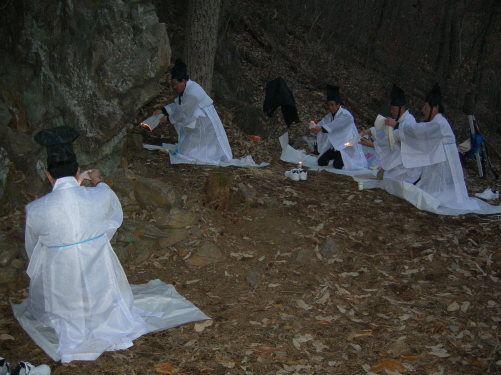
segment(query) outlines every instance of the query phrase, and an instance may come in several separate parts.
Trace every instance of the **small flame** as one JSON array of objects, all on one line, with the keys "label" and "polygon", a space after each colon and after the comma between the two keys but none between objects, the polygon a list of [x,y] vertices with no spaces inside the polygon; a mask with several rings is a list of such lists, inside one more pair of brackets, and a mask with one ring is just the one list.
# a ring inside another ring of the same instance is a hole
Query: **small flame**
[{"label": "small flame", "polygon": [[343,145],[347,147],[351,146],[351,144],[352,143],[348,142]]},{"label": "small flame", "polygon": [[148,124],[144,123],[140,123],[140,126],[144,127],[150,130],[151,132],[152,130],[151,128]]}]

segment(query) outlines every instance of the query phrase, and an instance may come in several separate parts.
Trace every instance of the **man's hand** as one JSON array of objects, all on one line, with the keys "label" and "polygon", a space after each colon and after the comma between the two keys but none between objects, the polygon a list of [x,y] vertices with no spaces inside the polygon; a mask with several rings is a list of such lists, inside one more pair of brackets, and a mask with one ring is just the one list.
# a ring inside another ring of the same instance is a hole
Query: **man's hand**
[{"label": "man's hand", "polygon": [[397,123],[396,121],[388,117],[388,118],[385,119],[385,125],[392,126],[390,127],[395,127]]},{"label": "man's hand", "polygon": [[370,129],[367,129],[363,130],[360,134],[361,136],[363,137],[371,133],[371,130]]},{"label": "man's hand", "polygon": [[309,129],[310,133],[315,134],[316,134],[321,131],[321,127],[320,126],[316,126],[314,127]]},{"label": "man's hand", "polygon": [[359,144],[363,145],[374,148],[373,142],[372,142],[365,138],[361,138],[359,142]]},{"label": "man's hand", "polygon": [[100,171],[96,169],[93,169],[89,171],[88,176],[94,186],[96,186],[98,182],[102,181],[101,178]]}]

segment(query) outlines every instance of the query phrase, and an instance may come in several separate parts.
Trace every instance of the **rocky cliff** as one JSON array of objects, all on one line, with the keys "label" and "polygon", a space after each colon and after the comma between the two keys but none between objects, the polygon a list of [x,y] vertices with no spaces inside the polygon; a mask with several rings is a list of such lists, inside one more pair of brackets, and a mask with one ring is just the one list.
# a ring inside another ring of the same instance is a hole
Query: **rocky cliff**
[{"label": "rocky cliff", "polygon": [[[22,2],[7,1],[0,10],[0,208],[6,202],[15,203],[18,190],[23,189],[38,196],[43,189],[43,174],[45,167],[45,151],[33,141],[33,135],[40,129],[69,124],[82,134],[74,144],[81,166],[97,165],[106,173],[112,171],[119,162],[125,134],[140,107],[159,93],[158,81],[170,62],[171,52],[165,26],[159,22],[152,1],[140,0],[117,0],[112,2],[90,1],[45,1],[27,0]],[[15,171],[21,176],[16,175],[17,185],[12,176]]]}]

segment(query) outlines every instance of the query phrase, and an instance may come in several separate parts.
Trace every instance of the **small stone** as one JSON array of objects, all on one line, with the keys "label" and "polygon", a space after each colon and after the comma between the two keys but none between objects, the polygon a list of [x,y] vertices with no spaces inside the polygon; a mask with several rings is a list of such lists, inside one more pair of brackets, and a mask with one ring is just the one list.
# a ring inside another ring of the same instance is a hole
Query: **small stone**
[{"label": "small stone", "polygon": [[120,230],[118,232],[117,240],[123,242],[130,243],[135,242],[139,240],[139,236],[135,235],[135,234],[128,231]]},{"label": "small stone", "polygon": [[189,232],[187,230],[183,229],[169,229],[164,232],[167,234],[167,237],[159,239],[159,246],[162,248],[166,248],[173,245],[178,243],[184,240],[189,236]]},{"label": "small stone", "polygon": [[296,259],[297,262],[305,262],[309,261],[311,257],[311,253],[310,250],[306,249],[300,249],[298,252]]},{"label": "small stone", "polygon": [[251,287],[255,287],[258,283],[260,279],[263,269],[259,267],[255,267],[250,271],[249,272],[246,278],[246,280]]},{"label": "small stone", "polygon": [[157,207],[168,209],[175,207],[181,207],[182,203],[181,194],[178,193],[176,189],[158,180],[138,177],[134,186],[134,197],[142,208]]},{"label": "small stone", "polygon": [[142,239],[132,244],[129,248],[129,251],[131,255],[130,263],[134,265],[139,265],[143,263],[147,260],[154,254],[156,241],[146,239]]},{"label": "small stone", "polygon": [[339,251],[338,246],[337,248],[336,244],[332,238],[333,237],[327,237],[324,243],[320,252],[324,258],[328,258],[338,253]]},{"label": "small stone", "polygon": [[224,259],[223,254],[219,247],[215,244],[211,242],[207,241],[200,247],[192,257],[187,260],[187,263],[193,266],[203,266],[214,263],[223,259]]},{"label": "small stone", "polygon": [[9,265],[19,254],[20,256],[20,250],[17,244],[0,243],[0,265],[1,267],[5,267]]},{"label": "small stone", "polygon": [[240,190],[246,199],[252,200],[256,198],[256,192],[254,188],[252,188],[241,182],[237,184],[238,189]]},{"label": "small stone", "polygon": [[174,208],[168,211],[161,208],[156,208],[155,213],[156,223],[159,228],[167,228],[178,229],[185,228],[192,225],[196,224],[200,219],[200,214],[182,210],[178,208]]}]

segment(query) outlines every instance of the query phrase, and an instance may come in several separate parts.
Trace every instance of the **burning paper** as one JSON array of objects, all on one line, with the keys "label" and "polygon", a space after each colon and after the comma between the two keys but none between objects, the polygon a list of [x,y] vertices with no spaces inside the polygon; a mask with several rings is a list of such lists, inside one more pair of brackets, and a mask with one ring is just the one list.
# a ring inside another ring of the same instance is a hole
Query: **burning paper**
[{"label": "burning paper", "polygon": [[155,129],[158,125],[160,121],[161,118],[164,117],[164,113],[158,115],[154,115],[141,122],[140,125],[150,130],[151,131]]},{"label": "burning paper", "polygon": [[360,134],[351,139],[347,142],[343,145],[347,147],[353,146],[359,143],[360,139],[361,139],[361,135]]}]

